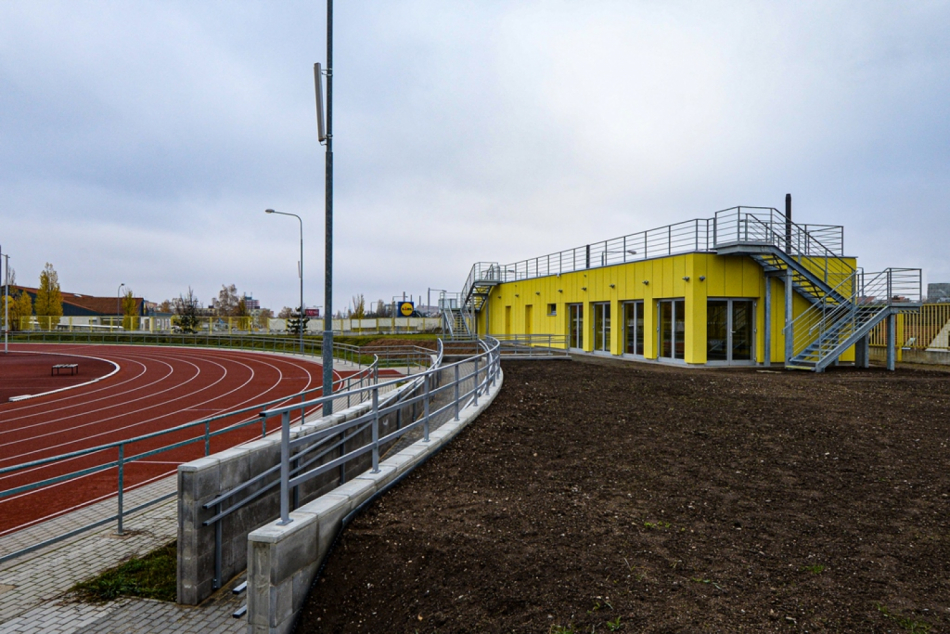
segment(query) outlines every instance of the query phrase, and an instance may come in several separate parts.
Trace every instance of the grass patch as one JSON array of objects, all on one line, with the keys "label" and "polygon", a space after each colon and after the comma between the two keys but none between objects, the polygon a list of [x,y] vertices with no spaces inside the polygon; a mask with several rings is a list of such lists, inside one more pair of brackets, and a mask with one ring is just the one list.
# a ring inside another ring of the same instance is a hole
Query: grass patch
[{"label": "grass patch", "polygon": [[82,600],[97,603],[110,601],[122,596],[147,598],[175,602],[177,597],[177,542],[173,542],[141,557],[134,557],[114,568],[108,570],[93,579],[77,584],[70,589]]},{"label": "grass patch", "polygon": [[886,617],[893,621],[904,630],[913,634],[928,634],[931,630],[931,625],[923,621],[918,621],[889,610],[884,604],[877,604],[877,609]]}]

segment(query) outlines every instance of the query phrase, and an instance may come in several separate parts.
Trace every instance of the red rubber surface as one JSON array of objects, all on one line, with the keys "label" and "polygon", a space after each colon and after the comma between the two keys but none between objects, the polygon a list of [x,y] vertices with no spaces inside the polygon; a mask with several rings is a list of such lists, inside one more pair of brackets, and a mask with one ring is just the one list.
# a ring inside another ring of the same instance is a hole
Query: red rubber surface
[{"label": "red rubber surface", "polygon": [[[109,374],[115,369],[112,364],[100,359],[70,355],[11,351],[5,354],[0,353],[0,403],[8,402],[11,397],[43,393],[53,390],[78,385]],[[78,373],[72,374],[67,371],[54,375],[51,367],[58,364],[78,364]]]},{"label": "red rubber surface", "polygon": [[[294,357],[213,349],[130,346],[23,344],[11,346],[11,351],[40,351],[93,356],[119,363],[120,372],[97,383],[25,401],[0,403],[0,468],[16,465],[147,434],[318,387],[322,384],[322,366]],[[117,490],[118,470],[114,468],[81,478],[0,499],[0,536],[115,494]],[[125,491],[175,472],[177,465],[204,455],[204,440],[124,465]],[[116,460],[119,450],[114,449],[0,476],[0,491]],[[125,457],[203,435],[204,425],[125,446]],[[261,424],[254,424],[211,439],[212,453],[262,436]],[[210,424],[213,431],[247,420],[258,420],[257,410]],[[268,422],[268,432],[280,426],[276,417]]]}]

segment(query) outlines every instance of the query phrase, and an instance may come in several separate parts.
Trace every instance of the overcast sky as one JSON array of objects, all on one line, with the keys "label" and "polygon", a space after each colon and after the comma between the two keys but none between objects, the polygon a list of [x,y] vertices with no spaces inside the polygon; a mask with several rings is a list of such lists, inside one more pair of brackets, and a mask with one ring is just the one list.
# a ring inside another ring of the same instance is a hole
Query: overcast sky
[{"label": "overcast sky", "polygon": [[[925,281],[950,281],[950,2],[699,2],[647,1],[337,0],[334,51],[335,309],[344,308],[358,292],[371,301],[439,287],[459,291],[474,261],[508,262],[698,217],[738,204],[783,207],[785,192],[792,192],[797,221],[845,225],[845,248],[870,272],[890,266],[924,267]],[[297,303],[298,226],[294,219],[263,214],[269,206],[304,218],[306,303],[323,305],[324,152],[316,140],[312,64],[326,61],[324,2],[105,2],[0,1],[0,244],[11,256],[19,284],[34,285],[45,262],[54,263],[65,291],[113,296],[121,282],[152,301],[175,297],[191,285],[204,303],[231,282],[275,309]]]}]

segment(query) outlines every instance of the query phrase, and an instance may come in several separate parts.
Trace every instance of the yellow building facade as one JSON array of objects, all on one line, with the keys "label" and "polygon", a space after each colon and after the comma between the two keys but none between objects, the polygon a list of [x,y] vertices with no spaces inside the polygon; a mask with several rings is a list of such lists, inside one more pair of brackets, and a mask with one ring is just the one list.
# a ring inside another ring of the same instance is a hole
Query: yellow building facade
[{"label": "yellow building facade", "polygon": [[920,269],[892,269],[868,275],[858,268],[856,258],[843,254],[843,226],[793,224],[789,216],[771,208],[738,207],[719,212],[712,218],[694,220],[504,265],[476,263],[459,298],[460,311],[454,322],[474,334],[521,338],[533,345],[553,345],[579,352],[695,366],[779,364],[819,371],[835,362],[867,362],[868,334],[874,326],[919,306]]},{"label": "yellow building facade", "polygon": [[[692,253],[497,284],[478,315],[479,332],[490,335],[551,334],[566,342],[567,347],[580,351],[653,360],[680,361],[688,364],[727,363],[766,363],[766,284],[771,284],[770,347],[770,362],[785,362],[785,296],[783,279],[768,276],[756,262],[745,256],[720,256],[708,253]],[[797,293],[793,295],[793,316],[799,316],[810,304]],[[853,353],[842,360],[853,360]]]}]

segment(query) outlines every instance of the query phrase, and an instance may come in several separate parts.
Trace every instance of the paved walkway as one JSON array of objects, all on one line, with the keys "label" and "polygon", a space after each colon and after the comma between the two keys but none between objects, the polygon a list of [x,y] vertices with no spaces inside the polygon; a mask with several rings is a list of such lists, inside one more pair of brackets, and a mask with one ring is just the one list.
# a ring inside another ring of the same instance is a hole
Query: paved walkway
[{"label": "paved walkway", "polygon": [[[0,634],[77,634],[242,633],[246,631],[246,618],[233,618],[232,613],[244,604],[244,595],[235,595],[229,590],[244,579],[236,579],[199,607],[192,607],[145,599],[123,599],[99,605],[78,602],[67,592],[75,583],[89,578],[135,555],[142,555],[175,539],[177,532],[177,498],[172,498],[125,519],[125,535],[117,536],[115,524],[111,524],[17,558],[0,565]],[[0,538],[0,556],[88,523],[93,518],[115,514],[115,500],[112,499]],[[134,491],[127,496],[127,503],[152,498],[175,489],[176,478],[172,477]]]}]

